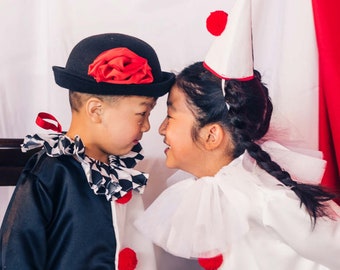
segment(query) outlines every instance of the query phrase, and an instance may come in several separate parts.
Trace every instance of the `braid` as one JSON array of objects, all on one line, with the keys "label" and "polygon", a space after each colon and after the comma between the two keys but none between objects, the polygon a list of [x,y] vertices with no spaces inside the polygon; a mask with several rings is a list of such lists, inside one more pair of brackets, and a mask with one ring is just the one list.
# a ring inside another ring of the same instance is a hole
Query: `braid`
[{"label": "braid", "polygon": [[247,81],[227,80],[224,87],[224,100],[221,88],[221,80],[208,71],[203,67],[202,62],[198,62],[183,70],[177,77],[176,84],[183,90],[187,97],[188,106],[191,108],[197,122],[197,126],[193,130],[193,139],[197,138],[198,130],[202,127],[210,123],[220,123],[228,132],[232,138],[232,152],[233,158],[237,158],[247,150],[250,156],[255,159],[259,167],[274,177],[284,185],[292,189],[300,200],[300,204],[305,206],[315,225],[317,217],[327,216],[326,208],[323,202],[333,199],[335,196],[327,192],[320,186],[298,183],[292,179],[289,173],[281,168],[277,163],[272,160],[269,154],[261,149],[261,147],[253,142],[262,138],[268,131],[273,108],[269,95],[267,87],[261,82],[261,76],[259,72],[254,69],[254,79]]},{"label": "braid", "polygon": [[230,80],[226,86],[226,99],[230,107],[228,114],[228,128],[233,138],[234,144],[234,158],[238,157],[247,150],[250,156],[255,159],[259,167],[274,177],[284,185],[291,188],[300,200],[301,205],[305,206],[315,225],[316,218],[327,215],[323,202],[333,199],[335,196],[327,192],[320,186],[298,183],[292,179],[289,173],[281,168],[277,163],[273,161],[268,153],[262,150],[260,146],[253,142],[264,136],[268,130],[273,107],[268,95],[268,90],[260,81],[261,77],[259,73],[255,70],[255,80],[248,82],[242,82]]},{"label": "braid", "polygon": [[260,168],[264,170],[277,179],[286,186],[291,188],[293,190],[300,200],[300,206],[304,204],[308,212],[312,218],[315,225],[316,221],[316,217],[327,216],[323,202],[333,199],[334,197],[333,195],[324,191],[322,187],[315,185],[311,185],[307,184],[299,183],[293,180],[288,172],[283,170],[276,162],[272,161],[270,155],[266,152],[262,150],[260,146],[253,142],[246,143],[246,148],[250,156],[255,159]]}]

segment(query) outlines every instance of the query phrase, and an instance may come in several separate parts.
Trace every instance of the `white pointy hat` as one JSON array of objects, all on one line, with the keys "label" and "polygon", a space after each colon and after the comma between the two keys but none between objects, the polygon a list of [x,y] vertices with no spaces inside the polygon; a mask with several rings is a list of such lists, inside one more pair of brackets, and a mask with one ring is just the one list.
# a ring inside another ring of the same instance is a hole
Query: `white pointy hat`
[{"label": "white pointy hat", "polygon": [[204,66],[215,75],[223,79],[227,79],[248,80],[253,78],[253,66],[252,31],[251,0],[236,0],[236,1],[231,11],[228,15],[228,19],[227,24],[224,30],[214,41],[208,52],[204,61]]}]

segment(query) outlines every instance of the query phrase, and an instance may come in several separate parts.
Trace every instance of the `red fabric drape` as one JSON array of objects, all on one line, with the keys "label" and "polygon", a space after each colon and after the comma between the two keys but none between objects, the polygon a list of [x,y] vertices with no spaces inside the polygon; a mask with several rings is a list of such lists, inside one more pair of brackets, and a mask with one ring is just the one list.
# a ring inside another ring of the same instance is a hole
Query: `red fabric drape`
[{"label": "red fabric drape", "polygon": [[[336,191],[340,190],[340,100],[340,15],[339,17],[340,4],[340,0],[332,0],[328,1],[320,0],[312,0],[316,33],[319,55],[319,147],[327,161],[326,171],[323,179],[322,184]],[[339,204],[340,200],[336,200]]]}]

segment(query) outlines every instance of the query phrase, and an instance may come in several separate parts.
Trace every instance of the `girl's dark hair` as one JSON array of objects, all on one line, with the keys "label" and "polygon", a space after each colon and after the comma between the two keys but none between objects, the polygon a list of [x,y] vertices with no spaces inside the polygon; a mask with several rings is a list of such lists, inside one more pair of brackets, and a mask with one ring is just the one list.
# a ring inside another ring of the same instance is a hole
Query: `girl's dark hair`
[{"label": "girl's dark hair", "polygon": [[260,168],[264,170],[277,179],[284,185],[291,188],[300,199],[301,204],[304,204],[315,224],[317,217],[323,216],[327,216],[327,212],[323,202],[327,201],[334,198],[333,194],[327,192],[322,186],[298,183],[292,179],[289,173],[281,168],[276,162],[272,161],[270,155],[266,152],[255,142],[263,137],[268,131],[273,108],[267,88],[261,81],[261,76],[259,72],[254,69],[254,78],[248,81],[229,80],[225,81],[225,95],[223,98],[221,79],[215,76],[203,67],[203,62],[197,62],[187,67],[177,76],[176,85],[185,93],[187,102],[196,119],[196,126],[193,131],[193,138],[197,139],[198,130],[206,125],[210,123],[218,123],[231,133],[234,147],[233,152],[233,157],[236,158],[242,154],[247,150],[250,156],[255,159]]}]

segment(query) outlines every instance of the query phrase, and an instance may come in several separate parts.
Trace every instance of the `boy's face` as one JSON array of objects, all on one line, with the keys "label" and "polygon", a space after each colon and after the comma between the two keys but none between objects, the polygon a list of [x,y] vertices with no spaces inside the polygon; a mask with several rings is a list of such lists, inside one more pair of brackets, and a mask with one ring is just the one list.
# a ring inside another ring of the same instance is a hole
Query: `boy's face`
[{"label": "boy's face", "polygon": [[[156,99],[151,97],[133,96],[129,96],[127,97],[122,97],[113,102],[104,101],[102,106],[103,106],[100,125],[97,126],[96,130],[98,138],[96,145],[98,155],[103,155],[103,159],[107,158],[107,154],[122,155],[129,153],[133,146],[141,140],[143,133],[150,129],[149,116],[156,103]],[[98,156],[97,159],[101,160]]]}]

